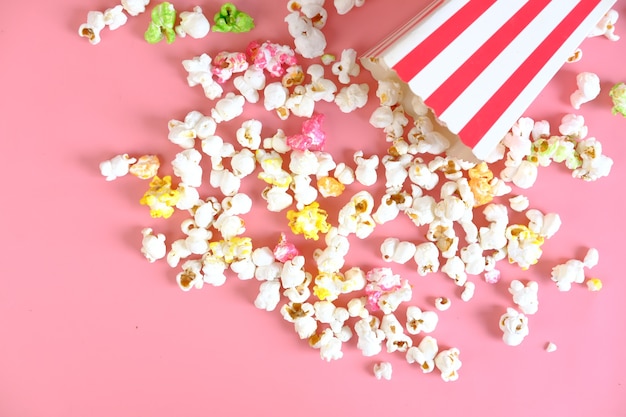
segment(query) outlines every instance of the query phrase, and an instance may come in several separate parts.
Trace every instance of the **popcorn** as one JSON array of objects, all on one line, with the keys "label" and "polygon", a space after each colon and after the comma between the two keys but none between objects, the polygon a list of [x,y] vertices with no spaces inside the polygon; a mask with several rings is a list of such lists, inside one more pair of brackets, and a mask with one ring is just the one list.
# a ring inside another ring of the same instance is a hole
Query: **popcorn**
[{"label": "popcorn", "polygon": [[384,314],[389,314],[396,310],[401,302],[410,300],[412,295],[411,287],[407,280],[402,280],[400,276],[393,273],[390,268],[374,268],[367,273],[366,278],[368,282],[365,288],[370,308],[375,311],[381,309]]},{"label": "popcorn", "polygon": [[306,277],[304,269],[305,258],[301,255],[297,255],[291,259],[284,262],[282,270],[280,277],[282,287],[286,289],[293,288],[303,283]]},{"label": "popcorn", "polygon": [[251,119],[243,122],[240,128],[236,132],[236,138],[238,143],[245,148],[253,150],[259,149],[261,142],[261,134],[262,124],[259,120]]},{"label": "popcorn", "polygon": [[467,302],[473,298],[475,290],[475,284],[472,282],[467,282],[464,284],[464,288],[461,294],[461,299],[466,302]]},{"label": "popcorn", "polygon": [[609,174],[613,164],[613,160],[602,153],[602,144],[595,138],[591,137],[579,142],[576,146],[576,153],[580,156],[581,162],[581,166],[577,168],[571,173],[574,178],[580,178],[586,181],[594,181]]},{"label": "popcorn", "polygon": [[413,346],[408,349],[406,355],[406,359],[409,364],[415,363],[419,364],[423,373],[431,373],[435,368],[435,359],[437,355],[439,347],[436,339],[431,336],[425,336],[417,347]]},{"label": "popcorn", "polygon": [[192,11],[181,12],[179,16],[180,18],[180,24],[174,28],[178,36],[183,37],[188,35],[195,39],[205,38],[210,30],[210,24],[208,20],[204,15],[200,6],[195,6]]},{"label": "popcorn", "polygon": [[111,181],[128,174],[130,169],[130,166],[136,162],[137,162],[137,158],[132,158],[127,154],[123,154],[115,156],[109,160],[104,161],[99,164],[100,173],[105,176],[107,181]]},{"label": "popcorn", "polygon": [[380,320],[374,316],[367,316],[357,321],[354,325],[354,330],[358,337],[357,342],[357,347],[362,353],[366,357],[378,355],[382,350],[382,342],[385,338],[385,333],[380,328]]},{"label": "popcorn", "polygon": [[372,195],[368,192],[364,190],[355,194],[346,205],[341,208],[338,215],[339,233],[346,236],[353,233],[360,239],[364,239],[372,233],[375,227],[375,223],[371,215],[374,203]]},{"label": "popcorn", "polygon": [[266,85],[264,89],[264,106],[267,111],[276,110],[280,118],[284,120],[288,117],[289,111],[285,106],[289,93],[288,89],[283,86],[280,82],[274,82]]},{"label": "popcorn", "polygon": [[411,242],[405,241],[401,241],[396,238],[386,238],[383,242],[380,247],[383,259],[388,262],[393,262],[401,264],[404,264],[414,257],[416,250],[416,245]]},{"label": "popcorn", "polygon": [[227,196],[231,196],[236,194],[239,190],[241,185],[241,178],[237,176],[232,172],[226,169],[213,169],[211,171],[209,181],[212,187],[219,189],[223,195]]},{"label": "popcorn", "polygon": [[202,157],[201,153],[194,149],[187,149],[176,154],[176,156],[172,163],[174,174],[180,178],[181,182],[191,187],[199,187],[202,183],[202,168],[200,164]]},{"label": "popcorn", "polygon": [[351,185],[355,180],[355,173],[353,169],[349,167],[344,163],[340,161],[337,165],[334,171],[334,177],[340,182],[345,185]]},{"label": "popcorn", "polygon": [[362,84],[352,84],[348,87],[344,87],[335,95],[335,102],[343,113],[349,113],[359,108],[364,107],[368,99],[369,85],[364,83]]},{"label": "popcorn", "polygon": [[449,309],[451,304],[449,299],[445,297],[437,297],[435,300],[435,306],[437,310],[441,311],[445,311]]},{"label": "popcorn", "polygon": [[571,259],[552,268],[551,275],[552,281],[556,282],[557,288],[561,291],[569,291],[573,283],[583,283],[585,278],[583,269],[585,265],[583,262],[575,259]]},{"label": "popcorn", "polygon": [[513,197],[509,198],[509,203],[512,210],[519,212],[521,212],[527,209],[529,205],[529,201],[527,197],[523,195],[518,195]]},{"label": "popcorn", "polygon": [[281,82],[284,87],[289,89],[290,88],[304,84],[305,74],[301,65],[293,65],[285,68],[285,73],[282,77]]},{"label": "popcorn", "polygon": [[157,175],[158,170],[160,166],[159,158],[155,155],[142,155],[130,166],[129,171],[131,174],[141,179],[149,179]]},{"label": "popcorn", "polygon": [[296,116],[301,117],[309,118],[314,114],[315,102],[311,96],[307,92],[306,86],[296,86],[286,100],[284,107],[289,111]]},{"label": "popcorn", "polygon": [[241,95],[237,95],[233,92],[229,92],[215,104],[215,107],[211,111],[211,115],[216,122],[219,123],[231,120],[239,116],[243,113],[243,109],[245,102],[245,98]]},{"label": "popcorn", "polygon": [[313,316],[315,312],[313,305],[309,303],[289,303],[282,306],[280,312],[285,320],[294,324],[295,329],[301,339],[307,339],[315,335],[317,328],[317,321]]},{"label": "popcorn", "polygon": [[224,83],[228,80],[235,74],[242,73],[248,69],[249,65],[245,52],[237,52],[221,51],[213,59],[211,70],[216,77],[219,83]]},{"label": "popcorn", "polygon": [[349,48],[342,51],[341,57],[339,61],[335,62],[332,66],[332,73],[337,76],[340,83],[345,84],[349,84],[351,77],[355,77],[359,75],[360,71],[360,67],[356,61],[357,54],[355,50],[351,48]]},{"label": "popcorn", "polygon": [[268,211],[273,212],[278,212],[282,211],[293,204],[293,197],[288,193],[289,189],[288,187],[270,186],[263,191],[261,195],[263,199],[267,201],[267,207]]},{"label": "popcorn", "polygon": [[279,279],[273,279],[271,280],[267,280],[261,283],[260,287],[259,292],[254,302],[255,307],[262,310],[271,311],[275,310],[280,300],[280,289],[281,287]]},{"label": "popcorn", "polygon": [[297,211],[291,210],[288,211],[287,216],[291,230],[295,234],[303,234],[306,239],[319,239],[318,232],[327,233],[330,229],[330,224],[326,222],[327,214],[325,210],[319,208],[319,203],[314,202]]},{"label": "popcorn", "polygon": [[211,100],[221,97],[223,93],[223,88],[217,81],[213,79],[212,63],[212,59],[208,54],[204,53],[201,55],[187,60],[183,60],[182,62],[184,69],[188,72],[187,81],[189,86],[193,87],[197,85],[201,85],[203,89],[205,96]]},{"label": "popcorn", "polygon": [[586,281],[586,285],[589,291],[596,292],[601,290],[603,285],[601,280],[597,278],[591,278]]},{"label": "popcorn", "polygon": [[418,306],[408,306],[406,313],[407,318],[406,327],[408,333],[414,335],[420,334],[421,332],[430,333],[434,331],[438,323],[438,316],[436,312],[432,311],[422,311]]},{"label": "popcorn", "polygon": [[518,346],[528,334],[529,332],[527,317],[522,313],[517,312],[514,308],[507,308],[507,312],[500,317],[499,326],[503,333],[503,339],[504,343],[510,346]]},{"label": "popcorn", "polygon": [[168,44],[173,43],[176,37],[175,26],[177,16],[177,12],[172,4],[168,2],[162,2],[154,7],[151,13],[152,20],[149,24],[148,28],[144,34],[144,37],[147,42],[152,44],[160,42],[164,37]]},{"label": "popcorn", "polygon": [[121,4],[126,12],[131,16],[136,16],[144,12],[145,12],[145,6],[149,5],[150,0],[121,0]]},{"label": "popcorn", "polygon": [[379,362],[374,365],[373,370],[375,377],[379,380],[383,379],[387,380],[391,380],[392,374],[392,367],[391,363],[387,362]]},{"label": "popcorn", "polygon": [[529,281],[525,286],[520,280],[512,280],[509,287],[509,293],[511,293],[513,297],[513,302],[520,308],[523,313],[528,315],[535,314],[538,310],[538,302],[537,293],[539,288],[538,283],[534,281]]},{"label": "popcorn", "polygon": [[[313,20],[296,12],[291,12],[285,18],[285,22],[287,22],[290,35],[294,38],[295,51],[305,58],[315,58],[323,55],[327,44],[326,39],[320,28],[315,26]],[[325,23],[325,18],[317,20],[317,25],[322,27]],[[320,6],[320,12],[325,10]],[[324,16],[320,13],[319,16]]]},{"label": "popcorn", "polygon": [[323,150],[325,144],[326,136],[325,132],[320,128],[324,119],[324,114],[315,114],[310,119],[303,121],[301,133],[293,135],[287,137],[287,145],[294,150],[305,151],[319,151]]},{"label": "popcorn", "polygon": [[598,250],[594,248],[590,248],[587,252],[583,260],[583,264],[586,268],[590,269],[594,267],[598,264],[599,260],[599,254]]},{"label": "popcorn", "polygon": [[336,85],[330,80],[324,78],[324,68],[318,64],[312,64],[307,69],[307,74],[309,74],[311,78],[310,84],[306,85],[306,94],[312,98],[316,102],[320,101],[333,102],[334,100],[337,89]]},{"label": "popcorn", "polygon": [[214,22],[213,31],[220,32],[226,32],[241,33],[250,31],[255,27],[253,18],[245,12],[238,10],[234,4],[229,2],[222,5],[219,12],[214,15]]},{"label": "popcorn", "polygon": [[104,19],[104,24],[109,27],[110,30],[115,30],[124,25],[127,21],[127,16],[124,14],[122,5],[118,5],[105,11],[103,15]]},{"label": "popcorn", "polygon": [[442,379],[446,382],[452,381],[456,381],[458,378],[458,370],[461,368],[462,364],[459,358],[460,353],[457,348],[451,348],[451,349],[440,351],[436,356],[434,361],[436,367],[440,370]]},{"label": "popcorn", "polygon": [[259,92],[265,88],[266,84],[266,79],[262,70],[256,67],[251,67],[244,71],[243,75],[235,77],[232,83],[242,96],[250,103],[256,103],[260,100]]},{"label": "popcorn", "polygon": [[204,284],[204,280],[202,272],[202,262],[198,260],[190,260],[185,262],[182,266],[182,271],[178,273],[176,277],[176,281],[180,288],[184,291],[189,291],[194,288],[198,289],[202,288]]},{"label": "popcorn", "polygon": [[172,189],[171,176],[164,176],[161,180],[158,176],[154,176],[150,183],[150,187],[149,189],[140,200],[140,204],[150,206],[150,215],[154,218],[162,217],[167,219],[173,214],[174,210],[173,208],[180,198],[180,193],[176,189]]},{"label": "popcorn", "polygon": [[368,158],[365,158],[362,151],[358,151],[354,153],[354,160],[357,165],[355,172],[355,177],[358,182],[365,186],[370,186],[376,183],[377,179],[377,174],[376,170],[379,163],[379,159],[377,155],[373,155]]},{"label": "popcorn", "polygon": [[334,0],[334,5],[336,9],[338,14],[342,15],[348,13],[354,7],[360,7],[364,4],[365,0]]},{"label": "popcorn", "polygon": [[325,361],[337,360],[343,357],[343,352],[341,351],[342,341],[334,335],[331,329],[325,329],[320,336],[320,334],[313,335],[309,339],[309,343],[311,347],[320,349],[320,357]]},{"label": "popcorn", "polygon": [[447,259],[443,266],[441,267],[441,271],[445,273],[449,277],[453,279],[458,286],[463,286],[467,279],[467,275],[465,271],[465,265],[462,260],[459,256],[455,255]]},{"label": "popcorn", "polygon": [[609,94],[613,104],[612,110],[612,114],[620,114],[626,118],[626,83],[621,82],[612,86]]},{"label": "popcorn", "polygon": [[585,121],[583,116],[579,115],[570,114],[566,114],[562,119],[559,127],[559,131],[561,135],[569,136],[574,139],[581,139],[587,137],[588,129],[585,125]]},{"label": "popcorn", "polygon": [[429,273],[438,272],[440,264],[439,259],[439,250],[433,242],[423,242],[423,243],[416,245],[414,259],[417,265],[417,271],[420,276],[424,276]]},{"label": "popcorn", "polygon": [[498,282],[500,279],[500,275],[501,275],[499,270],[494,268],[484,273],[484,278],[486,282],[490,284],[494,284]]},{"label": "popcorn", "polygon": [[387,352],[391,353],[396,351],[401,352],[406,352],[412,345],[412,340],[408,335],[404,334],[402,325],[393,313],[389,313],[384,315],[381,321],[381,329],[384,333],[387,340],[386,345]]},{"label": "popcorn", "polygon": [[90,44],[94,45],[98,44],[101,40],[100,34],[101,30],[106,27],[104,15],[101,11],[90,11],[87,15],[87,22],[80,25],[78,31],[79,36],[85,37],[89,40]]},{"label": "popcorn", "polygon": [[600,94],[600,82],[599,78],[595,73],[587,72],[582,72],[576,76],[577,89],[570,97],[571,106],[579,110],[581,105],[594,99]]},{"label": "popcorn", "polygon": [[161,233],[157,234],[154,234],[152,228],[144,228],[141,232],[143,237],[142,241],[142,245],[141,252],[146,258],[151,263],[156,261],[156,260],[164,258],[166,255],[165,235]]},{"label": "popcorn", "polygon": [[253,40],[247,47],[246,52],[249,62],[255,67],[267,71],[272,77],[279,77],[285,74],[285,69],[297,65],[297,60],[294,51],[288,46],[274,43],[267,41],[261,44]]},{"label": "popcorn", "polygon": [[610,9],[600,20],[596,25],[592,31],[588,35],[588,37],[603,36],[612,41],[617,41],[620,37],[614,33],[615,29],[615,24],[619,16],[618,12],[614,9]]}]

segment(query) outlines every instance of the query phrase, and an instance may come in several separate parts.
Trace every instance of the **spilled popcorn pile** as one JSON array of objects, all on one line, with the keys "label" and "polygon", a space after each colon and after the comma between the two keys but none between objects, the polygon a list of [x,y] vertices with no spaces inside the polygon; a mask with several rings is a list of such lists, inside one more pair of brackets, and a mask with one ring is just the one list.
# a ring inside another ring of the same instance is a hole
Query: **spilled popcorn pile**
[{"label": "spilled popcorn pile", "polygon": [[[431,336],[439,321],[438,313],[451,307],[450,298],[438,297],[431,311],[412,304],[412,284],[387,266],[368,270],[346,265],[352,235],[363,241],[376,229],[402,215],[426,231],[423,243],[387,237],[379,248],[381,262],[403,265],[413,261],[418,276],[441,273],[463,289],[461,299],[467,302],[475,295],[475,276],[495,285],[501,278],[497,262],[505,260],[526,270],[540,260],[543,242],[553,236],[561,226],[560,215],[531,208],[527,197],[512,192],[534,186],[539,168],[558,162],[570,169],[573,177],[591,182],[609,174],[613,161],[602,153],[601,142],[588,135],[583,115],[565,114],[555,134],[547,122],[520,118],[485,162],[476,163],[445,156],[449,141],[439,132],[437,123],[425,115],[410,116],[403,106],[408,91],[394,80],[379,80],[373,92],[369,84],[351,82],[361,73],[356,51],[348,48],[337,57],[327,53],[323,30],[328,16],[323,0],[289,1],[285,20],[296,48],[268,41],[251,41],[245,51],[205,54],[182,61],[190,88],[198,86],[214,104],[208,115],[192,109],[183,119],[168,122],[168,140],[182,148],[171,162],[174,176],[159,176],[160,160],[156,155],[118,155],[100,163],[100,172],[110,181],[129,173],[150,182],[140,203],[148,207],[153,218],[170,218],[177,209],[189,214],[180,226],[185,236],[170,243],[165,235],[144,227],[141,251],[150,262],[164,259],[172,268],[180,268],[175,280],[183,291],[225,284],[228,274],[261,283],[254,305],[261,310],[279,311],[285,321],[293,324],[296,334],[329,361],[342,358],[342,345],[352,340],[365,357],[375,356],[383,351],[402,353],[409,364],[417,364],[425,374],[438,369],[444,382],[457,380],[461,362],[458,348],[440,350],[437,339]],[[389,145],[385,155],[366,155],[358,149],[349,163],[337,161],[325,150],[324,114],[315,111],[317,102],[334,103],[340,112],[348,113],[364,107],[374,95],[380,104],[369,120]],[[244,217],[261,200],[269,212],[282,213],[292,233],[322,243],[308,260],[284,232],[279,233],[274,247],[258,246],[247,236]],[[169,2],[153,8],[151,28],[145,33],[147,42],[172,41],[178,36],[205,37],[211,26],[200,8],[178,14]],[[529,332],[528,317],[538,311],[538,282],[513,280],[508,287],[513,303],[500,317],[499,324],[505,344],[518,346]],[[149,0],[122,0],[122,4],[103,12],[91,12],[78,33],[96,45],[104,28],[117,29],[131,16],[144,12]],[[268,137],[262,134],[263,122],[252,118],[241,122],[232,140],[219,136],[218,127],[243,115],[246,104],[260,104],[274,117],[285,120],[293,116],[303,118],[301,131],[289,136],[280,129]],[[585,270],[598,264],[599,253],[591,247],[583,260],[572,259],[553,268],[551,278],[562,292],[584,282],[592,292],[602,289],[599,278],[586,278]],[[253,19],[228,2],[215,16],[214,31],[248,31],[254,27]],[[378,201],[367,189],[354,193],[333,219],[324,208],[322,198],[334,198],[349,192],[351,183],[369,187],[384,180],[385,192]],[[585,72],[577,77],[577,89],[570,98],[575,110],[600,94],[598,76]],[[611,10],[591,35],[617,40],[613,30],[617,14]],[[626,89],[622,83],[611,90],[615,113],[625,114]],[[242,181],[254,177],[266,186],[259,197],[241,192]],[[363,5],[363,0],[334,0],[339,15]],[[379,362],[372,371],[378,379],[391,379],[391,363]],[[524,212],[527,223],[510,223],[509,212]],[[207,180],[216,193],[206,196],[198,190]],[[487,226],[476,225],[477,217],[485,218]],[[504,164],[499,173],[492,170],[498,161]],[[314,62],[303,68],[300,57]],[[553,352],[557,347],[551,342],[546,349]],[[399,315],[401,305],[405,306],[404,318]],[[415,336],[425,334],[417,344]]]}]

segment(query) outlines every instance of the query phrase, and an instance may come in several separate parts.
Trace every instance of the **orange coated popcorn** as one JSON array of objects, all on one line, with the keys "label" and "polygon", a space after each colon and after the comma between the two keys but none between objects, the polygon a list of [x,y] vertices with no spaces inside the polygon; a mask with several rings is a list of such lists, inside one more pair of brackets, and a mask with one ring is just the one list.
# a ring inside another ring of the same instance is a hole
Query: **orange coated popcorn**
[{"label": "orange coated popcorn", "polygon": [[485,162],[483,162],[468,170],[469,179],[468,183],[475,198],[474,208],[488,203],[492,201],[494,196],[494,192],[491,183],[493,177],[493,173]]},{"label": "orange coated popcorn", "polygon": [[336,197],[342,194],[345,189],[345,185],[340,182],[335,177],[325,176],[318,179],[317,186],[318,190],[323,197]]},{"label": "orange coated popcorn", "polygon": [[135,176],[141,179],[150,179],[156,175],[160,166],[160,161],[156,155],[144,155],[138,158],[137,162],[130,166],[129,172]]}]

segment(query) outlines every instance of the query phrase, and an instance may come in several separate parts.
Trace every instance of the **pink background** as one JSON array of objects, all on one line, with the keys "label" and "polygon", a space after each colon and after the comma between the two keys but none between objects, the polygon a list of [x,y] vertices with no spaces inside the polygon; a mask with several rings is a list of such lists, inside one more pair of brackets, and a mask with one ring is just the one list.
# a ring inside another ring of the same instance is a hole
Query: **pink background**
[{"label": "pink background", "polygon": [[[572,178],[565,168],[555,165],[540,170],[536,186],[526,192],[534,208],[561,214],[562,229],[544,244],[544,257],[529,271],[503,265],[503,282],[492,287],[475,276],[476,296],[464,304],[455,285],[443,276],[418,277],[409,263],[403,267],[376,262],[379,244],[385,236],[419,240],[418,232],[401,221],[380,228],[365,243],[354,239],[348,263],[362,267],[391,266],[414,284],[414,303],[430,310],[435,296],[450,296],[453,307],[442,314],[435,335],[442,347],[459,347],[463,364],[458,382],[443,383],[438,371],[424,375],[397,353],[365,358],[356,347],[356,339],[345,344],[343,360],[325,363],[277,312],[258,311],[253,304],[260,283],[230,278],[224,286],[183,293],[175,283],[176,270],[161,262],[149,264],[140,253],[141,228],[149,226],[173,239],[178,236],[181,216],[154,220],[138,202],[148,183],[130,176],[109,183],[99,174],[98,163],[120,153],[158,153],[166,172],[178,148],[167,141],[167,122],[195,109],[206,112],[212,107],[199,88],[187,87],[181,61],[206,52],[213,55],[221,50],[241,51],[251,39],[291,43],[284,21],[286,1],[264,2],[241,0],[236,4],[254,16],[258,27],[249,34],[210,34],[204,40],[179,39],[173,44],[148,45],[142,38],[150,13],[134,18],[115,32],[103,30],[101,44],[92,46],[76,32],[90,10],[105,10],[115,2],[66,0],[61,2],[33,0],[2,4],[0,16],[2,153],[0,159],[3,188],[0,228],[4,239],[0,269],[0,415],[5,417],[281,415],[453,415],[611,417],[626,416],[625,302],[623,189],[626,176],[626,119],[611,115],[607,88],[626,77],[623,66],[624,43],[598,38],[585,40],[581,62],[565,66],[527,113],[531,118],[551,120],[554,131],[562,115],[573,111],[568,102],[578,71],[595,71],[604,83],[602,96],[581,108],[592,136],[596,136],[615,163],[610,176],[589,184]],[[350,46],[362,54],[429,1],[367,0],[363,7],[339,17],[328,0],[327,51],[337,53]],[[345,116],[333,104],[316,107],[327,116],[325,126],[335,160],[348,159],[356,149],[382,154],[387,146],[367,121],[376,104],[372,99],[365,109]],[[506,285],[511,279],[539,281],[540,312],[530,318],[530,334],[518,348],[503,344],[497,318],[512,304]],[[601,263],[588,273],[604,280],[604,290],[594,294],[581,285],[561,294],[548,275],[553,266],[571,258],[581,258],[590,246],[599,249]],[[272,245],[287,223],[281,215],[265,215],[262,203],[247,227],[258,245]],[[302,122],[294,117],[286,122],[249,105],[244,116],[262,118],[267,136],[278,128],[295,133]],[[373,363],[386,360],[395,366],[392,381],[377,380],[372,374]],[[184,0],[173,2],[178,10],[189,10],[198,3]],[[211,16],[221,3],[212,1],[200,5]],[[346,198],[326,203],[332,217]],[[316,243],[293,238],[307,254]],[[543,349],[550,340],[559,347],[553,354]],[[234,130],[246,118],[240,118],[222,128]],[[257,194],[261,185],[254,181],[246,190]],[[621,0],[615,7],[624,16],[626,8]],[[372,82],[364,71],[358,80]],[[625,33],[618,20],[617,33]]]}]

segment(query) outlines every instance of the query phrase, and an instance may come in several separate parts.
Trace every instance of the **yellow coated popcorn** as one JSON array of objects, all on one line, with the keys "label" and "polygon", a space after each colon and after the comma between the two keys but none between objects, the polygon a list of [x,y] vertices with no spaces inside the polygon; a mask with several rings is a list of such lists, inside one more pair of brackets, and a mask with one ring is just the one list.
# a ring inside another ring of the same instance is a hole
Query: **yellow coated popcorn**
[{"label": "yellow coated popcorn", "polygon": [[174,207],[181,198],[181,194],[177,189],[172,189],[171,176],[165,176],[161,179],[159,176],[154,176],[150,183],[150,187],[149,189],[140,200],[140,204],[150,206],[150,215],[154,218],[158,218],[162,217],[168,219],[174,212]]},{"label": "yellow coated popcorn", "polygon": [[155,155],[142,155],[136,162],[130,166],[129,171],[131,174],[141,179],[149,179],[157,175],[158,170],[160,166],[159,158]]},{"label": "yellow coated popcorn", "polygon": [[342,194],[345,189],[345,185],[340,182],[335,177],[325,176],[318,179],[317,183],[317,187],[320,193],[324,197],[336,197]]},{"label": "yellow coated popcorn", "polygon": [[597,278],[591,278],[586,281],[587,288],[591,291],[595,292],[601,290],[603,285],[601,280]]},{"label": "yellow coated popcorn", "polygon": [[326,220],[328,215],[326,211],[319,208],[319,202],[314,202],[305,206],[300,211],[290,210],[288,211],[287,216],[291,230],[295,234],[303,234],[306,239],[311,239],[318,240],[319,238],[318,232],[326,233],[330,230],[331,226]]},{"label": "yellow coated popcorn", "polygon": [[469,185],[471,190],[475,198],[474,208],[488,203],[492,201],[494,197],[494,191],[491,182],[493,178],[493,173],[485,162],[483,162],[468,170],[469,180]]},{"label": "yellow coated popcorn", "polygon": [[235,236],[223,242],[222,251],[223,251],[222,255],[225,262],[230,264],[235,261],[251,257],[253,248],[252,245],[252,241],[250,237],[245,237]]}]

